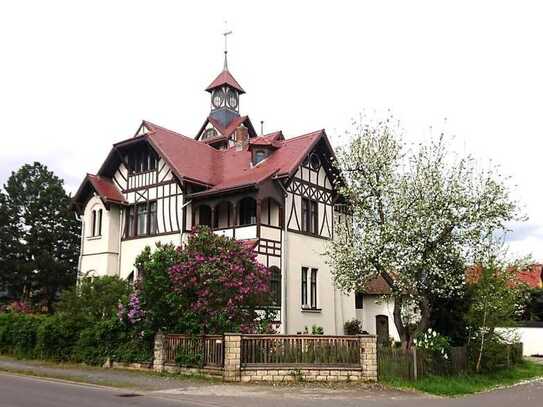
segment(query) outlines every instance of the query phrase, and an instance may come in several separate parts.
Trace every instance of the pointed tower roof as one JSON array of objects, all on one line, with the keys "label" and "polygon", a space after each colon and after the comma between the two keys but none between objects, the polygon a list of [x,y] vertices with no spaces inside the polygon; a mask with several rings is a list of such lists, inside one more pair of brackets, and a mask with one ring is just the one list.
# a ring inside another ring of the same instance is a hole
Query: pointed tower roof
[{"label": "pointed tower roof", "polygon": [[224,85],[228,85],[237,90],[241,94],[246,93],[229,71],[225,66],[225,68],[206,89],[206,91],[210,92],[214,89],[220,87]]}]

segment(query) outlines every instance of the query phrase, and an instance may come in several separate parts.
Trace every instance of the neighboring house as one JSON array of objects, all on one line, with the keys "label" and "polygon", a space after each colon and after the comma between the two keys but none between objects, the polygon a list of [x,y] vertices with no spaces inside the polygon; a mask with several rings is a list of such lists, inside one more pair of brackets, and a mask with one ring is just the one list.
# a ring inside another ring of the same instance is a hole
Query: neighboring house
[{"label": "neighboring house", "polygon": [[394,321],[393,313],[394,309],[394,300],[391,294],[391,290],[390,286],[383,277],[378,277],[368,283],[364,291],[356,294],[355,298],[356,318],[362,322],[363,329],[370,333],[378,335],[379,340],[387,340],[392,337],[396,341],[400,340]]},{"label": "neighboring house", "polygon": [[[239,115],[239,98],[245,92],[229,71],[225,62],[225,68],[206,89],[211,95],[211,112],[194,137],[188,137],[144,120],[133,137],[117,142],[96,174],[87,174],[73,200],[83,221],[80,273],[95,275],[116,275],[128,279],[138,278],[134,263],[137,255],[147,246],[154,247],[156,242],[181,244],[194,226],[203,225],[210,227],[217,233],[243,241],[255,248],[260,262],[271,268],[274,300],[280,310],[280,329],[282,333],[295,334],[315,324],[324,328],[325,334],[343,334],[343,323],[356,317],[355,295],[344,294],[334,286],[330,269],[323,254],[329,239],[333,238],[334,223],[346,217],[335,210],[338,199],[333,180],[339,175],[333,164],[334,154],[324,129],[287,139],[280,131],[258,136],[248,116]],[[376,333],[368,311],[364,317],[369,333]],[[373,306],[369,295],[366,301],[368,310]],[[379,312],[389,317],[389,312],[380,307]]]}]

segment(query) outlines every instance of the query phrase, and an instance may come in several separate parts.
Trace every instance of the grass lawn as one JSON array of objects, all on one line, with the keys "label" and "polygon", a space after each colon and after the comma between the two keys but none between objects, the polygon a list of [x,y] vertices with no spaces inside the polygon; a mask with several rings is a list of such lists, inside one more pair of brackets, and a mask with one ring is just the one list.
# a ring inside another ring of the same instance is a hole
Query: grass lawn
[{"label": "grass lawn", "polygon": [[480,374],[472,374],[446,377],[430,376],[422,378],[417,381],[410,381],[398,378],[383,380],[384,383],[394,388],[413,389],[435,395],[450,396],[460,396],[479,392],[502,386],[512,385],[525,380],[539,377],[543,377],[543,365],[528,361],[524,361],[523,363],[510,369],[505,369],[490,373]]}]

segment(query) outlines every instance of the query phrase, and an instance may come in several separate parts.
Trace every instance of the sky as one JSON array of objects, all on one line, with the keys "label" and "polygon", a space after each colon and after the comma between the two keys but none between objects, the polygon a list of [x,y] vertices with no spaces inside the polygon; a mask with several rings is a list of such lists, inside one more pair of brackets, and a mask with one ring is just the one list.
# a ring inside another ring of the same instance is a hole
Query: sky
[{"label": "sky", "polygon": [[210,110],[210,98],[204,89],[222,69],[225,22],[233,33],[229,38],[229,68],[246,92],[240,99],[241,114],[249,114],[256,128],[263,119],[266,132],[282,129],[287,138],[323,128],[336,145],[360,112],[382,118],[390,111],[400,120],[409,142],[437,135],[443,129],[454,138],[452,146],[459,154],[472,153],[484,166],[490,162],[499,164],[503,173],[511,176],[512,196],[520,202],[529,221],[512,224],[508,240],[513,254],[533,256],[534,260],[543,261],[543,216],[539,172],[543,127],[543,55],[541,51],[543,6],[536,1],[277,1],[100,1],[17,1],[0,1],[0,126],[0,186],[21,164],[41,161],[65,180],[66,188],[73,194],[86,173],[96,173],[113,143],[133,136],[143,118],[188,136],[195,135]]}]

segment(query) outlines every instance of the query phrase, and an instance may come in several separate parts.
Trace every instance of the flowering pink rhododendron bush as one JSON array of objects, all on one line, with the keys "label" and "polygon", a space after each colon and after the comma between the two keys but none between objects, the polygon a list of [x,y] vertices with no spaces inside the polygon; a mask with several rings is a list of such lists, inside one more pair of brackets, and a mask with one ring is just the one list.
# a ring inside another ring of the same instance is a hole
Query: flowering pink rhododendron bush
[{"label": "flowering pink rhododendron bush", "polygon": [[205,331],[221,333],[225,330],[238,328],[242,332],[252,332],[256,330],[258,317],[257,310],[270,303],[270,272],[266,267],[257,262],[254,250],[237,241],[212,233],[208,228],[201,228],[190,235],[187,243],[184,248],[179,250],[181,261],[169,269],[173,290],[189,304],[192,312],[198,316]]},{"label": "flowering pink rhododendron bush", "polygon": [[199,334],[203,333],[246,332],[269,332],[270,322],[275,316],[267,307],[271,302],[270,279],[271,275],[268,269],[257,261],[254,250],[240,242],[226,237],[216,235],[206,227],[200,227],[192,232],[184,246],[176,248],[171,245],[158,245],[153,252],[148,246],[138,257],[136,264],[139,274],[135,287],[126,304],[119,304],[119,318],[142,331],[152,334],[159,329],[170,332]]}]

